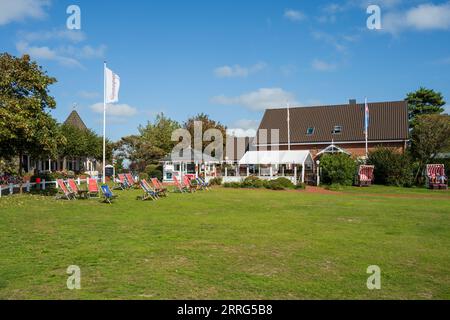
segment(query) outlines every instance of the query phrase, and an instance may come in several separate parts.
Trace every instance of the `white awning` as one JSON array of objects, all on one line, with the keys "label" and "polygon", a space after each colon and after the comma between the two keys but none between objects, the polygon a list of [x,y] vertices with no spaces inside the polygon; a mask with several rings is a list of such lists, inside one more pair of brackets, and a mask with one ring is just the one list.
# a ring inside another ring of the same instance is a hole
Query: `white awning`
[{"label": "white awning", "polygon": [[247,152],[244,156],[239,162],[240,165],[245,165],[256,164],[260,165],[279,164],[296,164],[303,165],[308,160],[312,162],[313,161],[310,151],[251,151]]}]

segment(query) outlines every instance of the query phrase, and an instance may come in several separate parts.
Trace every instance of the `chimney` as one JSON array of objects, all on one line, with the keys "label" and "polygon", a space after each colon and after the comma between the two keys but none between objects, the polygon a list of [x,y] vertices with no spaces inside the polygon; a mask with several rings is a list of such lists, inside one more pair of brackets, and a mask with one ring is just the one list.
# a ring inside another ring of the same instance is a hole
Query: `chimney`
[{"label": "chimney", "polygon": [[349,102],[350,105],[356,105],[357,104],[357,100],[355,99],[350,99]]}]

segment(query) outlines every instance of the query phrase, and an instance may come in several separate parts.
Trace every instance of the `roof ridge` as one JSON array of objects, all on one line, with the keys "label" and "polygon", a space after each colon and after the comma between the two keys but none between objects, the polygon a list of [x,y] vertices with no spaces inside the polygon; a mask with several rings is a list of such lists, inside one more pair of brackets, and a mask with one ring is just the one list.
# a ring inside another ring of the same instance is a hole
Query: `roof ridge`
[{"label": "roof ridge", "polygon": [[[357,106],[363,106],[366,104],[364,103],[357,103],[353,105],[348,103],[346,104],[339,104],[323,105],[303,106],[290,107],[289,109],[304,109],[323,108],[334,107]],[[386,101],[372,102],[368,102],[369,106],[371,105],[378,104],[387,104],[402,103],[406,103],[406,101],[404,100],[398,100],[394,101]],[[269,110],[286,110],[287,108],[288,107],[284,107],[282,108],[267,108],[266,111]]]}]

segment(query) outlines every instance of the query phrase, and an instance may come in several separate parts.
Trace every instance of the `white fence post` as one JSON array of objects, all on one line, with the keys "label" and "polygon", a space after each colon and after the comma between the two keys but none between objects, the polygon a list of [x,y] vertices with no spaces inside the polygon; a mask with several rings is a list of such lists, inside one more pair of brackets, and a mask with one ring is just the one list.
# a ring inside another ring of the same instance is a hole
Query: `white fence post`
[{"label": "white fence post", "polygon": [[0,184],[0,199],[2,196],[2,188]]},{"label": "white fence post", "polygon": [[14,186],[12,183],[9,185],[9,189],[10,195],[12,195],[14,190]]},{"label": "white fence post", "polygon": [[80,185],[81,185],[81,181],[79,176],[77,179],[77,184]]},{"label": "white fence post", "polygon": [[42,181],[42,190],[45,190],[46,188],[46,182],[44,178]]},{"label": "white fence post", "polygon": [[30,183],[31,182],[27,181],[26,188],[26,192],[29,193],[30,191]]}]

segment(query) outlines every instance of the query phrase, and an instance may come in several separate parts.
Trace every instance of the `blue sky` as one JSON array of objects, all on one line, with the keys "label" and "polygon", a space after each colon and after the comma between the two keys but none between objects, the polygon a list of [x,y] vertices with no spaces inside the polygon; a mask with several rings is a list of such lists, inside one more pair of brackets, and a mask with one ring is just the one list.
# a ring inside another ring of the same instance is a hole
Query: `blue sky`
[{"label": "blue sky", "polygon": [[[108,110],[108,136],[114,140],[137,131],[137,126],[153,119],[156,113],[162,112],[179,121],[203,111],[240,134],[249,133],[258,125],[265,108],[286,106],[287,101],[296,106],[346,103],[350,97],[362,102],[366,95],[370,101],[401,100],[409,92],[423,86],[439,90],[450,101],[450,1],[389,0],[369,1],[381,7],[382,30],[369,30],[366,26],[368,0],[323,1],[291,0],[206,1],[112,1],[0,0],[0,50],[17,55],[27,52],[52,75],[59,80],[50,90],[57,100],[58,107],[51,113],[62,122],[71,111],[74,103],[87,125],[100,133],[102,116],[99,106],[103,98],[103,61],[121,77],[120,103]],[[66,28],[67,8],[71,3],[81,7],[81,31],[70,31]]]}]

